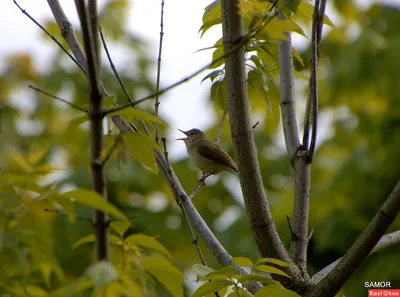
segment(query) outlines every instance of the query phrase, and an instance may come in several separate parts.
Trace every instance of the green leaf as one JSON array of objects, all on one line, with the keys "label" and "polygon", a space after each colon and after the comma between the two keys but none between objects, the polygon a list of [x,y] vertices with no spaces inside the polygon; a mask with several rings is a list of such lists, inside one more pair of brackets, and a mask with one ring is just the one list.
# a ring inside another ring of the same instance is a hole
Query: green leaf
[{"label": "green leaf", "polygon": [[93,242],[95,241],[95,236],[96,235],[93,234],[83,237],[80,239],[73,245],[72,250],[73,250],[77,247],[83,244]]},{"label": "green leaf", "polygon": [[51,187],[43,187],[36,183],[32,177],[28,175],[29,176],[14,174],[1,174],[0,172],[0,181],[3,181],[9,185],[13,185],[12,186],[17,188],[31,191],[36,193],[43,194],[47,192],[50,188]]},{"label": "green leaf", "polygon": [[98,288],[110,283],[113,281],[118,279],[118,276],[115,267],[110,262],[106,261],[97,261],[99,262],[93,264],[88,268],[86,273],[91,280],[93,281],[95,289],[96,288]]},{"label": "green leaf", "polygon": [[89,121],[89,117],[88,114],[84,114],[84,115],[78,117],[70,121],[68,125],[68,130],[69,132],[73,131],[80,125],[85,122]]},{"label": "green leaf", "polygon": [[215,0],[205,8],[205,11],[202,18],[203,24],[200,29],[201,33],[201,38],[207,30],[217,24],[221,23],[221,5],[219,0]]},{"label": "green leaf", "polygon": [[159,256],[150,256],[152,257],[147,257],[142,260],[141,265],[144,268],[163,284],[174,297],[182,297],[184,296],[182,283],[183,275],[180,270],[173,266],[168,260],[163,257]]},{"label": "green leaf", "polygon": [[263,265],[258,265],[254,268],[256,269],[264,272],[276,274],[288,277],[288,278],[292,278],[291,277],[281,270],[277,268],[271,266]]},{"label": "green leaf", "polygon": [[[301,15],[310,20],[314,19],[313,18],[314,6],[306,2],[302,1],[301,1],[297,9],[297,14],[301,14]],[[335,27],[333,23],[327,15],[325,13],[324,20],[324,24],[331,26],[331,27]]]},{"label": "green leaf", "polygon": [[128,236],[125,240],[127,243],[147,248],[158,251],[162,253],[172,259],[172,257],[168,250],[154,238],[153,237],[142,234],[135,234]]},{"label": "green leaf", "polygon": [[105,96],[103,102],[103,108],[106,109],[110,109],[115,107],[114,102],[115,100],[116,102],[116,96],[114,95],[110,95],[112,96]]},{"label": "green leaf", "polygon": [[204,265],[199,264],[195,264],[194,263],[193,268],[196,272],[198,276],[198,277],[202,277],[209,274],[210,273],[216,270],[214,270],[214,269]]},{"label": "green leaf", "polygon": [[307,82],[309,81],[309,78],[301,73],[302,72],[294,71],[293,72],[294,77],[296,77],[302,79]]},{"label": "green leaf", "polygon": [[116,231],[118,235],[122,238],[125,233],[128,229],[130,225],[131,224],[127,221],[113,221],[110,225],[111,228]]},{"label": "green leaf", "polygon": [[298,294],[290,290],[288,290],[282,287],[279,283],[275,282],[274,282],[270,284],[269,284],[257,291],[257,293],[253,296],[256,297],[301,297]]},{"label": "green leaf", "polygon": [[155,156],[151,149],[152,148],[157,150],[161,150],[160,146],[157,144],[153,138],[144,134],[134,133],[123,133],[123,138],[128,148],[129,153],[139,162],[156,173],[158,172],[158,168],[156,164]]},{"label": "green leaf", "polygon": [[123,241],[120,237],[116,236],[117,235],[110,234],[109,237],[109,242],[116,245],[121,246],[122,246],[124,242]]},{"label": "green leaf", "polygon": [[247,284],[247,282],[252,282],[269,283],[273,282],[274,281],[270,278],[266,276],[254,274],[247,274],[249,275],[244,275],[239,277],[237,280],[239,282],[244,283],[242,284]]},{"label": "green leaf", "polygon": [[297,9],[300,4],[301,1],[299,0],[290,0],[288,4],[284,4],[287,5],[290,10],[295,13],[297,12]]},{"label": "green leaf", "polygon": [[221,109],[225,109],[226,103],[227,105],[226,89],[226,85],[225,78],[221,81],[216,81],[212,84],[210,92],[211,92],[211,100],[215,102]]},{"label": "green leaf", "polygon": [[243,257],[233,257],[233,259],[232,259],[235,264],[239,266],[248,267],[253,267],[253,263],[249,258]]},{"label": "green leaf", "polygon": [[225,72],[221,69],[216,69],[218,70],[215,70],[211,72],[202,79],[201,83],[207,79],[210,78],[211,82],[213,82],[217,76],[221,75]]},{"label": "green leaf", "polygon": [[201,297],[210,293],[212,293],[220,290],[223,288],[233,285],[233,282],[229,280],[225,279],[214,279],[210,281],[205,283],[195,290],[191,297]]},{"label": "green leaf", "polygon": [[251,294],[246,290],[240,287],[236,286],[234,286],[233,288],[232,286],[233,294],[234,292],[235,296],[242,297],[253,297],[253,295]]},{"label": "green leaf", "polygon": [[157,123],[159,124],[166,125],[166,123],[156,116],[148,113],[142,110],[131,108],[126,108],[121,110],[113,112],[110,113],[109,116],[117,116],[131,117],[136,120],[140,120]]},{"label": "green leaf", "polygon": [[104,200],[102,196],[95,192],[91,190],[83,189],[77,189],[79,190],[74,190],[63,194],[59,197],[66,197],[75,199],[78,202],[82,204],[104,212],[109,214],[117,218],[128,221],[127,217],[115,206],[107,201]]},{"label": "green leaf", "polygon": [[293,47],[291,51],[293,56],[304,68],[304,63],[302,58],[298,52]]},{"label": "green leaf", "polygon": [[201,279],[202,280],[207,280],[217,278],[224,278],[231,277],[237,275],[236,270],[236,268],[232,266],[227,266],[217,270],[216,270],[208,274]]},{"label": "green leaf", "polygon": [[256,264],[257,265],[265,263],[272,263],[279,266],[285,267],[289,267],[292,266],[288,263],[284,261],[278,259],[270,258],[262,258],[258,260]]},{"label": "green leaf", "polygon": [[217,46],[212,55],[212,62],[208,69],[214,69],[224,64],[224,60],[223,58],[224,54],[224,50],[222,46],[219,46],[218,48]]},{"label": "green leaf", "polygon": [[29,155],[28,160],[29,163],[34,166],[41,162],[44,158],[46,154],[47,154],[49,150],[48,148],[45,148]]}]

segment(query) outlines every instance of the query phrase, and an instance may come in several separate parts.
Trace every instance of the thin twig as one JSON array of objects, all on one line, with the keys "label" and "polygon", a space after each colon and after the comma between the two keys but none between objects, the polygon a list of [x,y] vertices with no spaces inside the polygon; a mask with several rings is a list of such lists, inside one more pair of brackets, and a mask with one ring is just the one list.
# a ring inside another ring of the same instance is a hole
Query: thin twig
[{"label": "thin twig", "polygon": [[252,127],[253,131],[259,124],[259,121],[257,121]]},{"label": "thin twig", "polygon": [[70,54],[66,48],[51,34],[39,23],[25,10],[18,4],[16,0],[13,0],[14,4],[20,9],[23,14],[24,14],[32,21],[44,32],[61,48],[76,65],[87,75],[89,75],[88,74],[85,68],[76,60],[74,56]]},{"label": "thin twig", "polygon": [[[161,7],[160,28],[159,48],[158,57],[157,73],[156,88],[156,92],[157,94],[155,100],[155,115],[158,116],[158,111],[160,102],[159,101],[159,93],[158,95],[160,83],[161,67],[162,46],[163,42],[164,29],[164,25],[163,21],[164,17],[164,0],[161,0]],[[159,141],[159,125],[160,124],[156,123],[155,139],[158,144]]]},{"label": "thin twig", "polygon": [[278,14],[276,11],[271,17],[269,14],[270,18],[266,20],[261,26],[245,36],[243,38],[240,43],[235,46],[230,51],[219,57],[215,59],[211,62],[194,72],[190,75],[157,92],[144,97],[131,103],[125,104],[118,107],[109,109],[105,111],[105,115],[128,108],[128,107],[137,105],[145,101],[153,98],[157,96],[157,95],[161,95],[170,90],[186,82],[195,77],[205,70],[214,65],[218,63],[222,60],[231,55],[239,50],[264,27],[275,18]]},{"label": "thin twig", "polygon": [[[100,27],[99,25],[99,30],[102,43],[104,48],[106,52],[107,57],[114,74],[116,77],[121,87],[129,102],[132,103],[134,102],[123,82],[112,60],[111,56],[109,52],[108,47],[103,34],[101,25]],[[147,135],[150,135],[149,131],[147,127],[144,122],[145,121],[140,121],[141,124],[144,130]],[[139,133],[139,131],[135,125],[131,122],[129,124],[135,131],[135,132]],[[118,106],[116,102],[114,100],[114,106]],[[131,107],[136,108],[136,105]]]},{"label": "thin twig", "polygon": [[45,91],[31,85],[28,85],[28,87],[34,90],[47,96],[65,103],[69,105],[74,108],[86,113],[88,112],[88,110],[77,105],[73,103],[61,98],[51,94]]},{"label": "thin twig", "polygon": [[214,141],[217,144],[219,144],[223,128],[225,119],[228,111],[228,107],[227,104],[223,112],[222,118],[220,122],[219,129],[216,137]]},{"label": "thin twig", "polygon": [[99,26],[99,30],[102,43],[107,56],[108,60],[113,71],[121,87],[129,102],[134,102],[134,101],[130,95],[123,82],[113,62],[106,43],[102,30],[102,28],[103,27]]},{"label": "thin twig", "polygon": [[293,231],[290,220],[289,216],[286,216],[288,224],[288,226],[291,236],[291,240],[295,240],[293,239],[297,236],[296,235]]},{"label": "thin twig", "polygon": [[166,145],[166,138],[164,137],[162,137],[162,139],[164,150],[164,155],[167,162],[169,165],[169,161],[168,157],[169,153],[168,153]]}]

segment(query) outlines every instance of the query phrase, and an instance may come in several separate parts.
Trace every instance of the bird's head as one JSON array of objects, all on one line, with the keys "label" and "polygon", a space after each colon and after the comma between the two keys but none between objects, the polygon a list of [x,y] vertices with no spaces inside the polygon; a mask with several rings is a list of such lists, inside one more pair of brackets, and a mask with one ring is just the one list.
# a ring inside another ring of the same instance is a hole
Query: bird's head
[{"label": "bird's head", "polygon": [[183,140],[185,143],[190,142],[197,141],[195,140],[201,139],[205,137],[205,134],[199,129],[195,128],[187,131],[185,131],[178,129],[178,130],[183,133],[188,137],[184,138],[179,138],[176,140]]}]

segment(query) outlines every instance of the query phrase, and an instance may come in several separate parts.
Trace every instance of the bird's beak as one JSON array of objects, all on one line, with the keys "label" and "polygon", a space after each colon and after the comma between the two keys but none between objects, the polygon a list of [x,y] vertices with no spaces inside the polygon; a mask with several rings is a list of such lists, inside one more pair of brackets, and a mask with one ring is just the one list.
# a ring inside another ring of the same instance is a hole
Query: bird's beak
[{"label": "bird's beak", "polygon": [[[182,130],[178,129],[179,131],[186,135],[187,135],[187,132],[186,132]],[[188,138],[179,138],[175,140],[183,140],[183,141]]]}]

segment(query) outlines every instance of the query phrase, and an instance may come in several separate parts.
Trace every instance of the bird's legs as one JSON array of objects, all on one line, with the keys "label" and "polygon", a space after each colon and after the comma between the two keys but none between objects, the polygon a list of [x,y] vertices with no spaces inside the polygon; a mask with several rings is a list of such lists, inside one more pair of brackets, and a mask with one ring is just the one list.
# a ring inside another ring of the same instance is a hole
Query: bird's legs
[{"label": "bird's legs", "polygon": [[199,184],[200,182],[204,187],[205,183],[205,179],[214,174],[215,172],[216,171],[209,173],[207,173],[203,172],[202,176],[199,180]]}]

